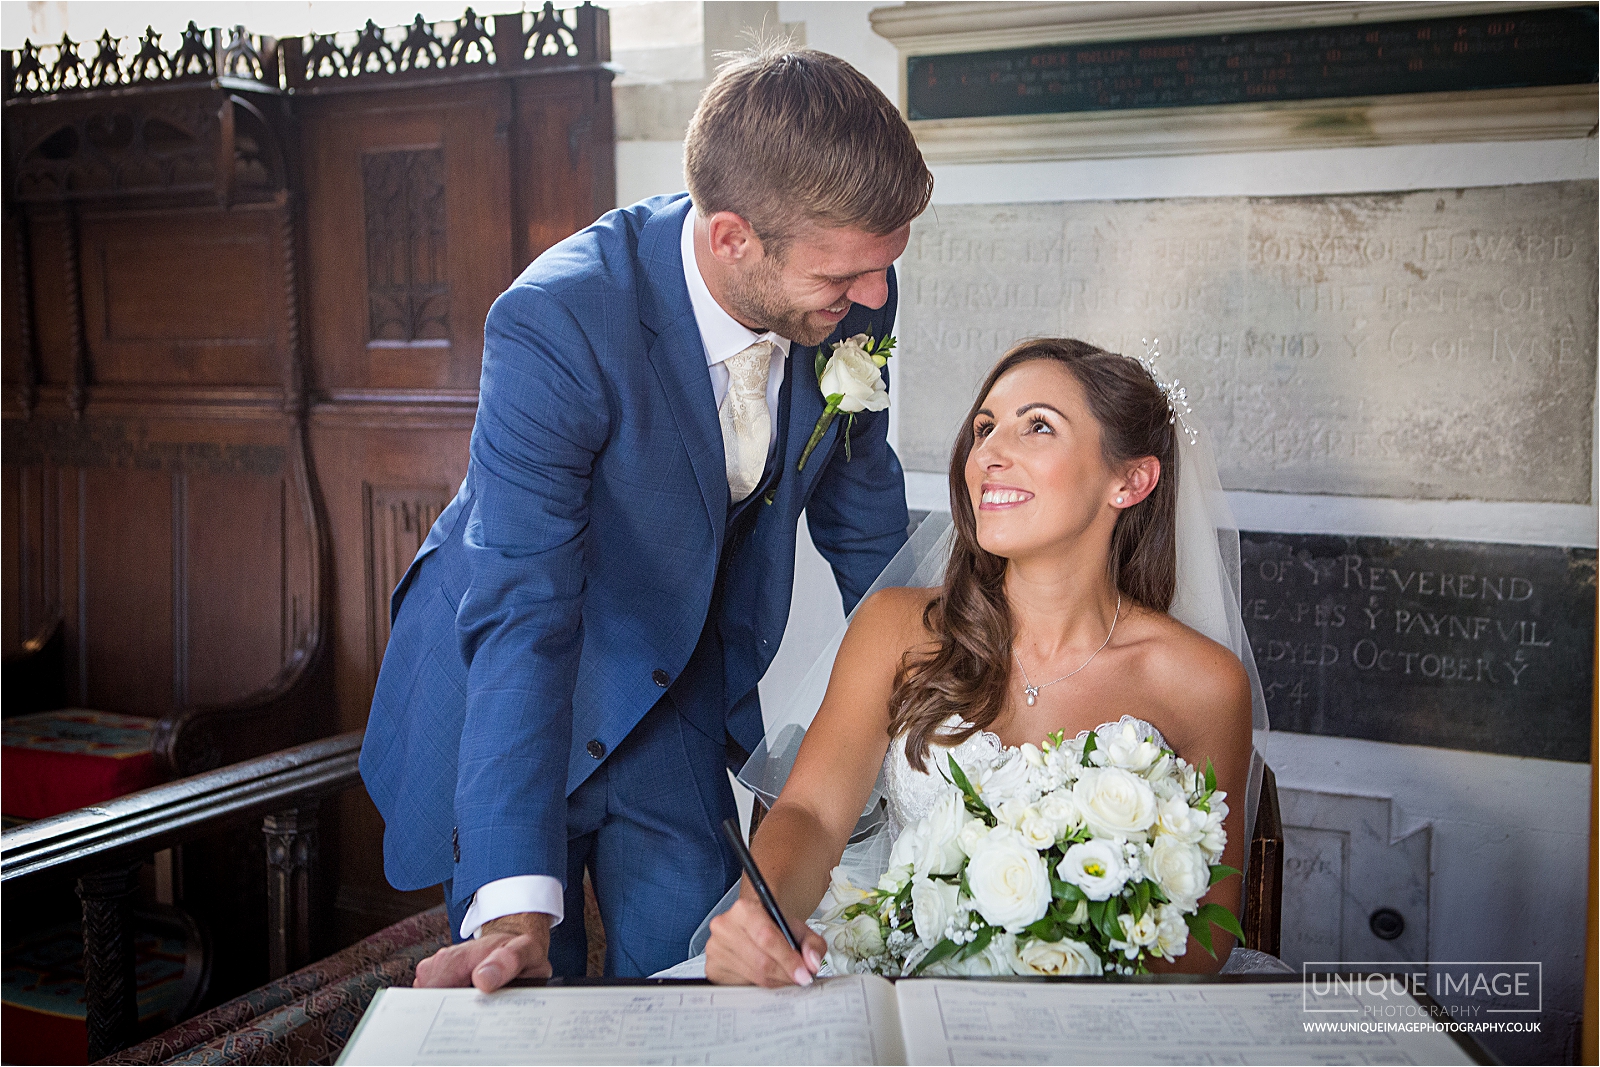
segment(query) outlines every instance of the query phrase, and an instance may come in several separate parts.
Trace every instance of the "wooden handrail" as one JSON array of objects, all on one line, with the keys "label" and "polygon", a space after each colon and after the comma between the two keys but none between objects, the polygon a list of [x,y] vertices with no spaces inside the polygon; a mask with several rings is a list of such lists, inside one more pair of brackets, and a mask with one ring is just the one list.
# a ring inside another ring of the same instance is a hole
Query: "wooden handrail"
[{"label": "wooden handrail", "polygon": [[74,874],[146,855],[204,834],[247,816],[264,816],[355,784],[363,732],[358,730],[132,793],[113,800],[23,825],[0,834],[0,884],[46,872]]},{"label": "wooden handrail", "polygon": [[245,819],[260,819],[266,848],[269,970],[273,978],[311,961],[311,888],[317,837],[316,804],[323,798],[358,783],[362,731],[353,731],[203,773],[25,825],[0,834],[0,884],[46,875],[75,877],[83,909],[84,966],[89,1059],[94,1062],[135,1042],[138,1022],[130,900],[137,888],[139,868],[152,853],[214,832]]}]

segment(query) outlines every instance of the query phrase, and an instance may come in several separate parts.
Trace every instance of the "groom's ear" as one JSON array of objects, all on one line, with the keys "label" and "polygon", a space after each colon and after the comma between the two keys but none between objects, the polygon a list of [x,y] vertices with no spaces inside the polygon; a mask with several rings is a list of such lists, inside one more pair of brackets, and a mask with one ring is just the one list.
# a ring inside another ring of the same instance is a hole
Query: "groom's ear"
[{"label": "groom's ear", "polygon": [[705,218],[709,248],[713,256],[722,264],[732,266],[761,255],[763,248],[761,240],[747,220],[733,211],[720,211]]},{"label": "groom's ear", "polygon": [[1113,489],[1113,506],[1121,508],[1131,507],[1145,499],[1156,487],[1160,480],[1161,470],[1160,460],[1153,456],[1147,456],[1133,462],[1124,472],[1122,480]]}]

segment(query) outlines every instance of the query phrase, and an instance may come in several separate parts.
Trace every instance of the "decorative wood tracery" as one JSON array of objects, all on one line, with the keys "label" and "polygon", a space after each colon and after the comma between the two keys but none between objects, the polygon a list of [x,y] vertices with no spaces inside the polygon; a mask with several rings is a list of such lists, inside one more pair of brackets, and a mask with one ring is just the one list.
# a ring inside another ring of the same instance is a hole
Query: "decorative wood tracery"
[{"label": "decorative wood tracery", "polygon": [[449,338],[449,286],[445,257],[444,153],[438,148],[366,153],[362,160],[370,341],[409,342]]}]

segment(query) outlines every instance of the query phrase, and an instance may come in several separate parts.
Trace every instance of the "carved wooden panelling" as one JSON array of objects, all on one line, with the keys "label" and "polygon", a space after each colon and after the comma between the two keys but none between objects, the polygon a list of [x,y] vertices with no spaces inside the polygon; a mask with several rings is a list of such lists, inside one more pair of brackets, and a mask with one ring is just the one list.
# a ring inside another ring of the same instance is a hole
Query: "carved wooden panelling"
[{"label": "carved wooden panelling", "polygon": [[293,494],[286,478],[199,473],[181,473],[184,498],[183,642],[176,647],[187,658],[182,678],[188,703],[216,705],[265,686],[288,657],[291,633],[305,630],[306,592],[290,579],[287,547],[302,527],[290,507]]},{"label": "carved wooden panelling", "polygon": [[390,633],[389,596],[412,561],[438,515],[449,503],[453,495],[449,489],[440,487],[384,487],[363,483],[366,536],[365,541],[369,659],[372,679],[376,677]]},{"label": "carved wooden panelling", "polygon": [[117,468],[80,468],[76,469],[78,554],[76,561],[78,597],[71,611],[79,655],[79,680],[88,687],[78,695],[83,706],[151,716],[165,714],[175,707],[174,643],[173,496],[172,473],[162,470],[133,470]]},{"label": "carved wooden panelling", "polygon": [[84,218],[82,264],[85,330],[96,383],[159,383],[253,385],[280,385],[285,306],[274,215],[240,208],[231,213],[187,213],[162,219],[154,230],[149,219]]},{"label": "carved wooden panelling", "polygon": [[3,581],[7,594],[4,616],[4,652],[14,653],[61,612],[61,556],[60,533],[62,479],[60,468],[45,466],[14,466],[8,463],[3,469],[4,496],[0,508],[3,514],[5,544]]},{"label": "carved wooden panelling", "polygon": [[370,341],[407,342],[449,339],[449,288],[445,249],[444,153],[440,148],[366,153],[362,160]]}]

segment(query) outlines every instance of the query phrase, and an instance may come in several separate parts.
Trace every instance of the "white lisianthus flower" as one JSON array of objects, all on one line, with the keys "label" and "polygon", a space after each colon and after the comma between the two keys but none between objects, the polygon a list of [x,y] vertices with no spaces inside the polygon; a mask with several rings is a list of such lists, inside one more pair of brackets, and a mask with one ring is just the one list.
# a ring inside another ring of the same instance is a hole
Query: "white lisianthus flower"
[{"label": "white lisianthus flower", "polygon": [[1121,768],[1087,768],[1073,786],[1073,798],[1082,812],[1086,823],[1097,836],[1125,838],[1144,833],[1156,820],[1156,798],[1148,783],[1138,776]]},{"label": "white lisianthus flower", "polygon": [[1086,901],[1079,901],[1067,918],[1067,922],[1072,925],[1082,925],[1086,923],[1088,919]]},{"label": "white lisianthus flower", "polygon": [[1189,844],[1198,843],[1204,835],[1207,827],[1207,813],[1190,807],[1184,798],[1176,794],[1159,802],[1156,829],[1157,835],[1167,835]]},{"label": "white lisianthus flower", "polygon": [[1069,847],[1057,867],[1057,874],[1062,880],[1078,887],[1090,900],[1103,901],[1120,892],[1127,881],[1128,871],[1119,842],[1103,839],[1095,839]]},{"label": "white lisianthus flower", "polygon": [[830,958],[836,955],[858,960],[868,960],[883,955],[885,948],[882,930],[877,920],[871,915],[863,914],[855,917],[848,922],[830,927],[825,937],[828,943]]},{"label": "white lisianthus flower", "polygon": [[903,863],[891,865],[883,874],[877,884],[877,889],[885,893],[894,894],[899,892],[913,876],[914,870],[910,864]]},{"label": "white lisianthus flower", "polygon": [[991,925],[1003,927],[1013,934],[1045,915],[1051,896],[1049,874],[1038,851],[1027,845],[1012,831],[1001,830],[989,834],[972,854],[966,870],[967,884],[974,906]]},{"label": "white lisianthus flower", "polygon": [[1199,899],[1209,888],[1210,872],[1199,847],[1166,835],[1158,837],[1151,849],[1148,861],[1149,874],[1155,879],[1170,902],[1178,906],[1185,912],[1193,911]]},{"label": "white lisianthus flower", "polygon": [[856,886],[848,879],[842,866],[835,866],[830,875],[830,884],[819,907],[821,921],[829,923],[835,921],[848,908],[869,896],[868,892]]},{"label": "white lisianthus flower", "polygon": [[1024,761],[1032,768],[1043,768],[1045,765],[1043,753],[1038,747],[1025,741],[1019,750]]},{"label": "white lisianthus flower", "polygon": [[1161,757],[1161,748],[1150,737],[1131,721],[1125,720],[1115,724],[1108,724],[1097,731],[1097,750],[1105,752],[1108,765],[1118,767],[1136,773],[1143,773],[1153,766]]},{"label": "white lisianthus flower", "polygon": [[958,909],[959,885],[933,879],[919,879],[913,882],[910,895],[913,911],[913,924],[919,939],[925,947],[931,948],[942,938],[950,920],[956,916]]},{"label": "white lisianthus flower", "polygon": [[871,339],[867,334],[857,334],[836,344],[827,362],[819,383],[823,397],[841,394],[838,410],[848,413],[885,410],[889,405],[889,395],[878,365],[866,351]]},{"label": "white lisianthus flower", "polygon": [[1062,976],[1099,975],[1103,973],[1103,963],[1088,944],[1071,938],[1063,938],[1055,942],[1033,939],[1019,940],[1012,965],[1018,974],[1029,975]]},{"label": "white lisianthus flower", "polygon": [[1170,962],[1177,957],[1186,954],[1189,929],[1179,908],[1172,904],[1165,904],[1156,909],[1157,923],[1157,931],[1156,938],[1152,946],[1155,952]]},{"label": "white lisianthus flower", "polygon": [[1083,815],[1072,798],[1071,791],[1059,790],[1047,794],[1041,798],[1037,808],[1041,815],[1052,822],[1057,840],[1077,830],[1083,824]]}]

